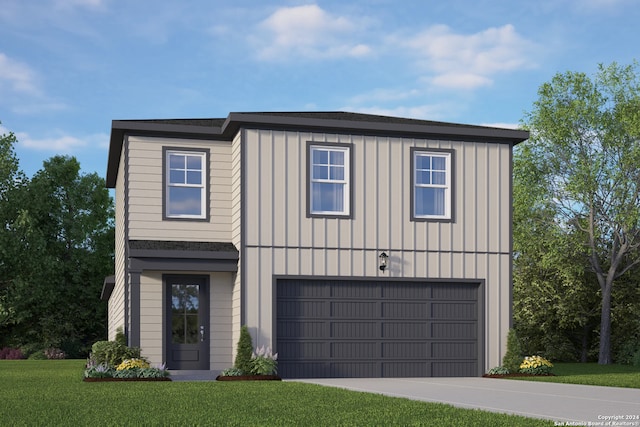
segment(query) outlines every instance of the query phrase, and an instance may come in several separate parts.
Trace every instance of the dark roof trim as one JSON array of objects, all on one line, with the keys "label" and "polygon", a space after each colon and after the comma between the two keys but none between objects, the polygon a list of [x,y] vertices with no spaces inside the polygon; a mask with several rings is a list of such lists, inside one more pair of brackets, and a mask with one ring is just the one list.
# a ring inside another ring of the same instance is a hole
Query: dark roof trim
[{"label": "dark roof trim", "polygon": [[202,242],[133,240],[129,242],[130,269],[138,271],[147,270],[203,271],[216,272],[220,271],[229,272],[236,272],[239,258],[239,252],[231,242]]},{"label": "dark roof trim", "polygon": [[354,133],[370,135],[392,135],[402,137],[415,137],[428,139],[441,138],[453,140],[490,141],[515,145],[529,138],[528,131],[402,118],[343,112],[287,112],[235,113],[231,112],[226,119],[182,119],[160,120],[114,120],[112,124],[106,181],[108,187],[114,189],[124,137],[128,135],[157,136],[175,138],[214,140],[232,140],[241,128],[282,129],[345,133]]},{"label": "dark roof trim", "polygon": [[108,301],[114,289],[115,285],[115,275],[110,275],[112,276],[108,276],[104,279],[103,286],[100,297],[100,299],[104,301]]}]

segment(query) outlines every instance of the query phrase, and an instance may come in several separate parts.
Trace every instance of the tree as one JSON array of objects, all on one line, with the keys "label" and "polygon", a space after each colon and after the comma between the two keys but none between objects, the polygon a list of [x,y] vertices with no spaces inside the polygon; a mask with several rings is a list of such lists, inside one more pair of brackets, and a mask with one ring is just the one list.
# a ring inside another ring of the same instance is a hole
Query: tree
[{"label": "tree", "polygon": [[608,66],[601,65],[593,80],[583,73],[569,72],[555,75],[551,81],[541,86],[533,110],[526,115],[525,122],[532,135],[529,142],[531,162],[541,180],[549,205],[553,207],[553,220],[557,229],[572,233],[582,247],[585,258],[599,285],[601,306],[598,363],[611,364],[611,322],[612,292],[615,282],[640,262],[637,251],[640,246],[640,109],[640,79],[638,75],[638,63],[624,67],[614,63]]},{"label": "tree", "polygon": [[93,342],[104,338],[106,318],[106,306],[99,299],[102,281],[113,270],[113,206],[103,179],[94,174],[80,175],[80,164],[72,157],[56,156],[44,162],[43,166],[12,200],[19,208],[17,214],[5,229],[15,242],[7,259],[11,260],[11,285],[6,293],[6,302],[15,314],[10,325],[3,332],[4,338],[14,345],[37,347],[61,347],[69,356],[85,355]]},{"label": "tree", "polygon": [[9,289],[12,282],[12,268],[11,249],[16,244],[9,230],[9,224],[15,220],[18,210],[14,199],[17,192],[26,181],[25,177],[19,169],[19,163],[14,149],[17,139],[12,132],[0,135],[0,222],[1,226],[0,231],[0,327],[12,322],[16,312],[7,302]]}]

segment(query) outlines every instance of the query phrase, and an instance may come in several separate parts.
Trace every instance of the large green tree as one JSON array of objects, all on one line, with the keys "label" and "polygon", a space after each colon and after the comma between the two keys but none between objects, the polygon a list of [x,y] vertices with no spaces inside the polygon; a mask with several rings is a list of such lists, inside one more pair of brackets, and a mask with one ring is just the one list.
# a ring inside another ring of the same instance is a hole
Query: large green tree
[{"label": "large green tree", "polygon": [[559,234],[571,237],[572,253],[581,254],[597,280],[600,299],[599,364],[612,363],[611,344],[612,297],[614,284],[639,263],[640,231],[640,123],[640,80],[637,63],[625,67],[614,63],[608,66],[599,66],[598,72],[591,78],[582,72],[568,72],[555,75],[550,82],[543,84],[538,91],[539,98],[525,118],[526,127],[531,131],[531,137],[527,144],[528,167],[533,168],[539,185],[536,190],[544,194],[547,216],[538,219]]},{"label": "large green tree", "polygon": [[10,321],[0,327],[4,344],[33,348],[61,347],[74,357],[84,354],[93,342],[104,338],[106,319],[106,306],[99,299],[102,281],[113,270],[113,206],[103,179],[96,174],[81,174],[79,164],[74,157],[56,156],[44,162],[43,168],[13,194],[10,203],[18,209],[5,222],[4,232],[10,242],[3,254],[7,267],[4,271],[7,285],[3,291],[4,305],[10,313]]}]

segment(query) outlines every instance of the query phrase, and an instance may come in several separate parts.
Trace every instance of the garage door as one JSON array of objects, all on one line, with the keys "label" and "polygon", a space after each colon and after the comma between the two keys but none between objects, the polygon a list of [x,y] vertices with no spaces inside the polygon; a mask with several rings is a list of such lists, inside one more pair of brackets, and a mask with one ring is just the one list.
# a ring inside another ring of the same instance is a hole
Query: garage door
[{"label": "garage door", "polygon": [[479,302],[479,284],[466,282],[442,283],[394,281],[277,279],[277,326],[276,347],[279,354],[279,374],[284,378],[363,377],[422,377],[481,376],[481,308]]}]

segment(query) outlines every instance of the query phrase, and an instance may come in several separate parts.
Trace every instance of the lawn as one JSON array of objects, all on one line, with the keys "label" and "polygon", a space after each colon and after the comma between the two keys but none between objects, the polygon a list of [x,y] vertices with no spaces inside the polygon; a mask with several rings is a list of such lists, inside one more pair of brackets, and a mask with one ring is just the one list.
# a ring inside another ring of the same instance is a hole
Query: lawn
[{"label": "lawn", "polygon": [[82,383],[83,361],[73,360],[51,361],[2,361],[0,365],[0,417],[2,426],[28,425],[80,426],[85,425],[107,426],[112,425],[175,425],[274,426],[298,425],[313,426],[445,426],[526,426],[555,425],[551,422],[508,415],[454,408],[448,405],[427,403],[295,382],[162,382]]},{"label": "lawn", "polygon": [[578,384],[604,386],[632,388],[640,388],[640,367],[636,367],[625,365],[601,365],[594,363],[555,363],[553,371],[556,376],[542,377],[516,377],[513,379],[523,380]]}]

